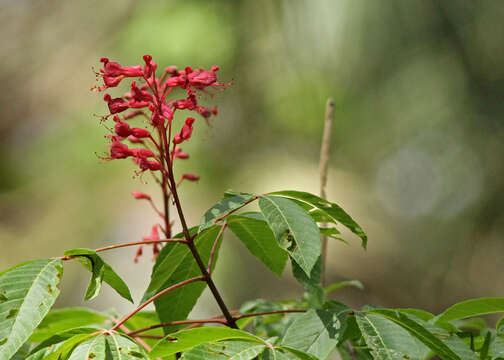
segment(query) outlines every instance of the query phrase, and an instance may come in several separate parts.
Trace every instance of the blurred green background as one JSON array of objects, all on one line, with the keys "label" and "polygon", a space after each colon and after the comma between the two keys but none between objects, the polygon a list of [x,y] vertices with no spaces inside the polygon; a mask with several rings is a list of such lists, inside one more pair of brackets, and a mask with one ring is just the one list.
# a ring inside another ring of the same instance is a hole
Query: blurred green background
[{"label": "blurred green background", "polygon": [[[139,64],[143,54],[150,53],[160,66],[221,66],[220,79],[234,85],[207,102],[219,105],[219,115],[208,128],[199,120],[193,140],[183,148],[192,155],[177,171],[201,174],[199,184],[184,183],[181,196],[191,224],[197,224],[202,213],[227,190],[264,192],[290,188],[318,193],[318,161],[325,103],[329,96],[337,100],[329,178],[329,198],[344,207],[369,233],[369,249],[363,252],[357,238],[347,234],[351,246],[331,241],[328,280],[361,279],[366,290],[344,289],[333,296],[356,307],[368,303],[397,307],[414,306],[437,312],[456,301],[476,296],[502,296],[504,288],[501,272],[504,265],[504,160],[504,44],[504,1],[471,1],[397,0],[385,1],[342,0],[280,1],[262,0],[106,1],[4,0],[0,2],[0,79],[3,87],[0,98],[0,270],[28,259],[56,256],[73,247],[95,247],[118,242],[135,241],[148,234],[155,218],[147,204],[134,201],[129,191],[138,190],[159,195],[149,177],[134,178],[134,166],[128,161],[103,162],[96,155],[106,152],[105,129],[95,114],[107,113],[101,94],[90,92],[101,57],[106,56],[125,65]],[[302,294],[287,268],[281,281],[268,273],[231,234],[226,237],[215,279],[232,309],[248,298],[284,299]],[[137,301],[146,287],[152,263],[148,250],[138,265],[133,264],[135,249],[129,248],[105,256],[132,287]],[[67,264],[59,306],[81,304],[88,276],[77,264]],[[131,308],[108,290],[90,305],[99,309],[113,307],[123,312]],[[215,304],[206,293],[193,316],[218,313]]]}]

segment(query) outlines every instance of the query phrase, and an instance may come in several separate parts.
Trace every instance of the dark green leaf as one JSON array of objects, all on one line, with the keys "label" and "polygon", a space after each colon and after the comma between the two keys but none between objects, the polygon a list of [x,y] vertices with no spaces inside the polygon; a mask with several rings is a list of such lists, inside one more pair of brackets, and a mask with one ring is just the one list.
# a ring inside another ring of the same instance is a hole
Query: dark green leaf
[{"label": "dark green leaf", "polygon": [[480,351],[480,360],[485,360],[487,359],[490,343],[492,337],[492,333],[489,331],[488,331],[485,337],[485,340],[483,345]]},{"label": "dark green leaf", "polygon": [[134,360],[149,359],[142,346],[127,337],[113,333],[111,334],[104,334],[93,337],[93,338],[81,343],[72,350],[68,360]]},{"label": "dark green leaf", "polygon": [[321,243],[320,232],[315,222],[303,209],[289,199],[272,196],[261,196],[259,200],[259,206],[265,218],[276,237],[281,247],[285,249],[291,257],[302,269],[309,276],[313,267],[319,258],[321,250]]},{"label": "dark green leaf", "polygon": [[296,262],[292,261],[292,270],[293,274],[297,281],[301,283],[307,292],[306,298],[311,308],[320,308],[324,302],[325,295],[321,283],[321,259],[319,256],[319,259],[313,267],[309,276],[309,278]]},{"label": "dark green leaf", "polygon": [[34,354],[43,349],[51,347],[53,345],[61,343],[77,335],[85,334],[89,334],[96,333],[99,329],[95,328],[85,327],[76,328],[61,332],[50,337],[45,339],[41,342],[34,348],[29,353]]},{"label": "dark green leaf", "polygon": [[252,216],[246,215],[232,215],[227,218],[228,228],[240,239],[253,255],[257,257],[261,261],[274,273],[280,277],[285,266],[288,255],[283,249],[279,247],[275,237],[268,225],[264,220],[260,220]]},{"label": "dark green leaf", "polygon": [[65,252],[65,256],[76,257],[88,270],[92,272],[92,276],[85,295],[85,300],[90,300],[96,297],[100,291],[102,282],[104,281],[112,287],[120,296],[133,303],[129,288],[127,286],[124,282],[110,266],[106,263],[103,260],[94,250],[80,248],[78,249],[72,249]]},{"label": "dark green leaf", "polygon": [[32,342],[40,342],[54,335],[74,328],[96,324],[102,324],[107,318],[101,314],[90,309],[78,308],[66,308],[64,309],[52,310],[42,321],[29,339]]},{"label": "dark green leaf", "polygon": [[[162,290],[187,279],[201,275],[201,271],[187,245],[182,243],[177,243],[167,249],[163,255],[159,257],[157,261],[151,277],[151,281],[144,297],[143,302]],[[186,319],[205,287],[206,283],[199,281],[185,285],[170,292],[161,297],[154,302],[160,321],[164,323],[173,321]],[[196,247],[205,265],[207,264],[213,245],[221,227],[219,226],[214,226],[198,234],[194,241]],[[217,248],[212,267],[216,265],[219,248]],[[165,332],[171,332],[175,328],[165,328]],[[164,247],[161,252],[165,251]]]},{"label": "dark green leaf", "polygon": [[282,346],[275,349],[280,350],[282,350],[291,354],[297,359],[304,360],[315,360],[322,359],[311,355],[312,354],[307,353],[291,347],[287,346]]},{"label": "dark green leaf", "polygon": [[321,217],[322,222],[329,222],[340,223],[362,239],[362,245],[365,249],[367,245],[367,235],[357,223],[337,204],[330,202],[310,193],[298,191],[280,191],[267,194],[270,195],[275,195],[300,200],[314,207],[316,210],[321,211],[327,215],[327,219]]},{"label": "dark green leaf", "polygon": [[0,278],[0,292],[2,296],[0,303],[0,360],[9,360],[30,336],[51,308],[60,292],[59,287],[63,271],[62,261],[58,259],[46,259],[32,261],[8,270]]},{"label": "dark green leaf", "polygon": [[204,327],[181,331],[169,335],[166,340],[160,341],[152,350],[149,354],[152,358],[169,356],[178,352],[182,352],[187,351],[201,344],[218,341],[235,339],[246,340],[262,344],[266,344],[263,340],[253,335],[243,331],[224,327]]},{"label": "dark green leaf", "polygon": [[[49,354],[49,356],[45,357],[44,360],[67,360],[72,352],[79,344],[95,337],[97,337],[97,334],[80,334],[72,337],[67,340],[63,343],[54,351]],[[76,360],[75,358],[71,360]]]},{"label": "dark green leaf", "polygon": [[224,218],[227,214],[244,206],[255,199],[255,195],[251,194],[238,194],[230,197],[226,197],[206,211],[202,218],[201,223],[199,228],[199,232],[200,232],[214,225],[218,219]]}]

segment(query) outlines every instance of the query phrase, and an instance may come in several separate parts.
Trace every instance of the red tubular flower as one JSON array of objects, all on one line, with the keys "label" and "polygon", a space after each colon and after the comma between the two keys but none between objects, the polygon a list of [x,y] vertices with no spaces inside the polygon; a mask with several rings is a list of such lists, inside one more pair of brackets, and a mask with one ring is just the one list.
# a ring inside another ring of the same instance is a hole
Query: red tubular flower
[{"label": "red tubular flower", "polygon": [[177,144],[189,139],[191,136],[193,128],[192,125],[194,123],[195,119],[192,117],[188,117],[186,120],[184,125],[180,133],[175,136],[173,140],[174,143]]},{"label": "red tubular flower", "polygon": [[127,147],[128,146],[118,141],[114,141],[111,145],[110,154],[110,158],[108,159],[123,159],[134,155],[133,151]]},{"label": "red tubular flower", "polygon": [[137,158],[137,162],[141,170],[144,171],[150,170],[153,171],[158,171],[162,169],[162,167],[160,163],[156,161],[151,161],[144,157],[140,157],[142,158]]},{"label": "red tubular flower", "polygon": [[114,121],[116,121],[116,124],[114,128],[116,134],[121,137],[125,138],[132,134],[133,132],[129,124],[120,120],[118,116],[114,116]]},{"label": "red tubular flower", "polygon": [[149,78],[152,74],[157,68],[157,64],[156,63],[152,61],[152,56],[147,54],[143,56],[143,60],[145,61],[145,65],[143,69],[143,73],[146,78]]},{"label": "red tubular flower", "polygon": [[201,178],[198,175],[194,174],[183,174],[182,177],[183,180],[193,181],[197,181]]},{"label": "red tubular flower", "polygon": [[110,95],[106,94],[104,97],[104,99],[108,104],[109,109],[111,114],[114,114],[119,113],[128,109],[129,107],[128,103],[121,98],[116,98],[112,99]]},{"label": "red tubular flower", "polygon": [[133,191],[132,194],[133,195],[135,199],[142,199],[151,200],[151,197],[148,195],[144,193],[136,191]]},{"label": "red tubular flower", "polygon": [[183,152],[181,148],[177,146],[176,146],[173,152],[173,158],[176,158],[185,159],[189,158],[189,155],[187,153]]},{"label": "red tubular flower", "polygon": [[134,148],[130,150],[132,152],[134,156],[142,158],[154,157],[155,156],[153,152],[150,150],[142,148]]},{"label": "red tubular flower", "polygon": [[128,113],[124,115],[124,120],[128,120],[135,117],[140,115],[144,115],[144,112],[140,110],[136,110]]},{"label": "red tubular flower", "polygon": [[139,139],[143,138],[147,138],[151,136],[150,132],[148,130],[141,128],[133,128],[132,130],[132,134],[135,138]]},{"label": "red tubular flower", "polygon": [[122,67],[119,63],[115,62],[110,62],[108,58],[101,58],[101,62],[105,65],[100,71],[104,80],[106,87],[116,87],[124,77],[139,77],[143,75],[142,68],[141,66],[130,66]]},{"label": "red tubular flower", "polygon": [[132,143],[143,143],[143,140],[140,139],[132,135],[129,135],[127,139]]}]

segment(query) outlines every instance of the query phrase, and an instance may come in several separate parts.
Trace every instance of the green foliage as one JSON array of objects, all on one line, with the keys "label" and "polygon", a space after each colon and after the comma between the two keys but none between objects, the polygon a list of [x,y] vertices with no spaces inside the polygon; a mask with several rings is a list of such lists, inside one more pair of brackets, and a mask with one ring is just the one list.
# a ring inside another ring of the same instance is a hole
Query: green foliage
[{"label": "green foliage", "polygon": [[[165,246],[158,257],[151,277],[151,281],[143,299],[145,301],[160,291],[180,282],[187,279],[201,275],[201,272],[189,248],[185,244],[178,243]],[[158,316],[161,322],[166,323],[177,320],[182,320],[186,318],[198,300],[206,285],[204,282],[199,281],[183,286],[172,291],[158,299],[154,302]],[[195,238],[194,243],[206,267],[212,248],[220,229],[220,226],[213,226],[201,232]],[[216,265],[219,247],[217,247],[214,259],[212,269]],[[176,328],[170,327],[166,327],[165,332],[173,331]]]},{"label": "green foliage", "polygon": [[255,198],[255,196],[251,194],[237,194],[237,195],[226,197],[206,211],[201,220],[199,231],[200,232],[210,227],[215,224],[217,220],[226,217],[227,214],[240,208],[244,206]]},{"label": "green foliage", "polygon": [[4,272],[0,277],[0,360],[9,360],[26,341],[48,312],[54,303],[60,292],[59,286],[63,272],[62,261],[55,259],[45,259],[32,261]]},{"label": "green foliage", "polygon": [[65,255],[73,258],[77,258],[82,265],[92,272],[92,275],[84,299],[86,300],[90,300],[98,296],[100,291],[102,282],[104,281],[112,287],[120,296],[133,303],[133,300],[131,296],[130,291],[126,284],[108,264],[104,262],[102,258],[93,250],[87,249],[73,249],[65,251]]},{"label": "green foliage", "polygon": [[300,207],[292,201],[284,198],[269,196],[261,196],[259,199],[259,207],[281,247],[287,251],[292,259],[298,264],[305,273],[309,276],[320,255],[321,249],[321,241],[320,232],[314,220]]},{"label": "green foliage", "polygon": [[276,241],[273,233],[264,219],[260,214],[246,214],[242,215],[232,215],[227,218],[227,224],[231,231],[242,241],[249,251],[268,267],[275,274],[280,277],[285,266],[288,255],[286,251],[279,247]]}]

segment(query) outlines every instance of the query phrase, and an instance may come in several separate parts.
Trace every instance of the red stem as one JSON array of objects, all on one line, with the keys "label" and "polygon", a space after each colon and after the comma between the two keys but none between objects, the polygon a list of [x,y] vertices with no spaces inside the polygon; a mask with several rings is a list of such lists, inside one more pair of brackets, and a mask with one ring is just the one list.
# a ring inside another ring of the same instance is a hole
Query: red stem
[{"label": "red stem", "polygon": [[207,271],[210,276],[211,273],[211,268],[218,244],[223,235],[224,231],[227,226],[227,222],[224,222],[217,236],[212,248],[210,256],[208,262],[207,267]]},{"label": "red stem", "polygon": [[138,312],[149,304],[165,294],[175,289],[183,286],[193,282],[205,280],[203,276],[198,276],[200,277],[195,277],[188,279],[176,284],[169,287],[161,291],[149,299],[139,306],[132,312],[126,316],[114,325],[110,330],[115,330],[125,323],[127,321]]}]

